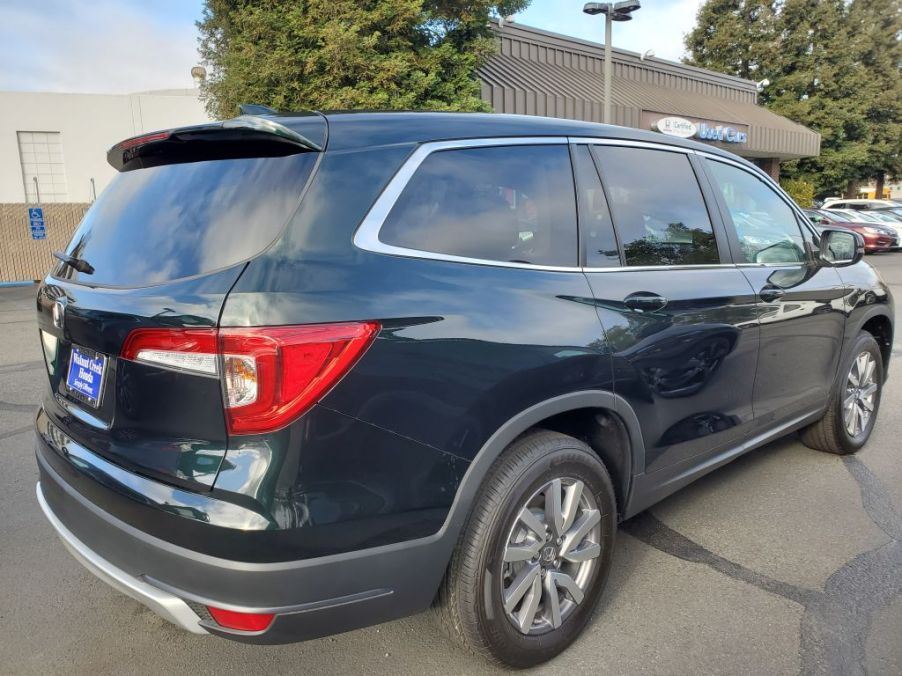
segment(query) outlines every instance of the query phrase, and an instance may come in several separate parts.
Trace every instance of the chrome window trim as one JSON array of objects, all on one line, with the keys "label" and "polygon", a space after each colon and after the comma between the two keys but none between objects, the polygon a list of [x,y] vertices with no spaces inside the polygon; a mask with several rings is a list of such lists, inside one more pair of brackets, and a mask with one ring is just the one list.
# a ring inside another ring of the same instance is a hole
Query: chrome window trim
[{"label": "chrome window trim", "polygon": [[695,149],[662,143],[611,138],[581,137],[568,137],[570,144],[600,145],[645,148],[648,149],[675,152],[689,155],[697,152]]},{"label": "chrome window trim", "polygon": [[699,152],[694,149],[649,142],[607,138],[554,136],[550,137],[499,137],[429,142],[419,145],[388,183],[363,219],[353,237],[354,246],[365,251],[403,257],[496,267],[556,272],[570,272],[601,273],[618,272],[733,268],[738,267],[733,263],[641,266],[582,267],[578,266],[552,266],[472,258],[395,246],[383,242],[378,238],[381,228],[391,210],[416,171],[430,154],[438,151],[473,148],[527,145],[602,145],[636,147],[678,152],[687,155]]},{"label": "chrome window trim", "polygon": [[403,191],[417,170],[429,155],[437,151],[474,148],[531,145],[568,145],[567,137],[557,136],[553,137],[503,137],[431,142],[420,145],[405,162],[381,193],[359,226],[353,238],[354,245],[361,249],[377,253],[424,259],[511,268],[521,268],[560,272],[575,272],[580,270],[579,266],[552,266],[473,258],[433,252],[396,246],[382,242],[379,238],[381,227]]}]

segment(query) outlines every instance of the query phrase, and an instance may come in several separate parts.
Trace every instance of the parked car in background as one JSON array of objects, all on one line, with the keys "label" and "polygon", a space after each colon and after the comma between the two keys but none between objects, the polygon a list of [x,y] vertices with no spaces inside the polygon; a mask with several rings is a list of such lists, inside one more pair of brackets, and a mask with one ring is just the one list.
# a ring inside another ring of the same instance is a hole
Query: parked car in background
[{"label": "parked car in background", "polygon": [[890,210],[882,209],[877,209],[864,212],[859,212],[876,219],[881,222],[893,225],[902,225],[902,213],[896,213]]},{"label": "parked car in background", "polygon": [[871,254],[890,250],[899,246],[900,238],[899,234],[893,227],[886,227],[880,224],[864,221],[854,212],[848,217],[842,212],[831,210],[803,209],[803,211],[817,228],[843,228],[859,233],[864,240],[866,253]]},{"label": "parked car in background", "polygon": [[47,381],[35,424],[39,507],[74,556],[99,577],[187,631],[264,644],[310,639],[436,608],[448,633],[468,650],[513,667],[528,667],[549,659],[573,643],[591,619],[613,566],[617,524],[756,447],[798,430],[809,447],[844,456],[863,448],[875,426],[893,345],[894,302],[888,287],[863,259],[862,238],[845,228],[815,229],[780,186],[750,162],[708,144],[615,126],[527,116],[423,113],[253,115],[132,138],[113,146],[107,157],[116,172],[37,291],[36,310]]},{"label": "parked car in background", "polygon": [[894,216],[879,212],[875,210],[833,209],[826,209],[825,212],[836,214],[840,217],[848,221],[864,225],[872,224],[872,227],[880,227],[892,229],[896,234],[900,241],[902,241],[902,223],[897,223]]},{"label": "parked car in background", "polygon": [[868,210],[891,207],[902,207],[902,200],[884,199],[856,199],[834,198],[829,198],[823,202],[822,208],[832,209],[836,208],[841,209]]}]

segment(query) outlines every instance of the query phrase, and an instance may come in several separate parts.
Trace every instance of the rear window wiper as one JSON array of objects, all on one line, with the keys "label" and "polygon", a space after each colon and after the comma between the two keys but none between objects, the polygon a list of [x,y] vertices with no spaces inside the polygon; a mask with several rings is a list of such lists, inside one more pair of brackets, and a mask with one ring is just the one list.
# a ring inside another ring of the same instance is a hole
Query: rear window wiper
[{"label": "rear window wiper", "polygon": [[93,266],[85,260],[77,257],[60,252],[53,252],[53,256],[65,264],[79,272],[86,274],[92,274],[95,270]]}]

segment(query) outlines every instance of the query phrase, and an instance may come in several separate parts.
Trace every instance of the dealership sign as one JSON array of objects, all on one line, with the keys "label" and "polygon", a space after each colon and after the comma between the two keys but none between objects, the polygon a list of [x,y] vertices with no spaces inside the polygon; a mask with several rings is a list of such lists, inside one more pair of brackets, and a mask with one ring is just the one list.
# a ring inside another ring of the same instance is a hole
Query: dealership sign
[{"label": "dealership sign", "polygon": [[696,135],[698,131],[698,127],[692,122],[683,118],[671,116],[658,119],[654,126],[657,130],[663,133],[684,138],[690,138]]},{"label": "dealership sign", "polygon": [[702,140],[707,140],[720,141],[728,143],[747,143],[747,133],[728,126],[710,126],[704,123],[700,123],[696,137]]},{"label": "dealership sign", "polygon": [[664,116],[660,114],[643,111],[642,115],[644,126],[668,135],[676,136],[682,138],[693,138],[704,141],[713,141],[731,144],[742,144],[748,142],[748,129],[747,125],[724,123],[706,120],[692,120],[676,116]]}]

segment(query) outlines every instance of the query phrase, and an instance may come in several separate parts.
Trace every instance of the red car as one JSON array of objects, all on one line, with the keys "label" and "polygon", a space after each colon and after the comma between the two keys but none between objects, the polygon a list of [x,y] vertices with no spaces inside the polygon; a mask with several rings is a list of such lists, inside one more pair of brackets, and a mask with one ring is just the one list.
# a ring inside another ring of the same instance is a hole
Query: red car
[{"label": "red car", "polygon": [[805,213],[814,224],[819,227],[824,226],[847,229],[857,232],[865,239],[865,250],[868,254],[892,250],[899,246],[899,237],[894,229],[877,224],[859,223],[840,220],[834,214],[826,213],[822,210],[804,209]]}]

